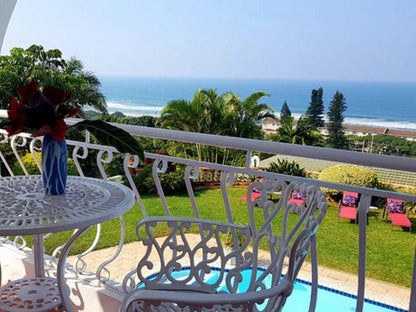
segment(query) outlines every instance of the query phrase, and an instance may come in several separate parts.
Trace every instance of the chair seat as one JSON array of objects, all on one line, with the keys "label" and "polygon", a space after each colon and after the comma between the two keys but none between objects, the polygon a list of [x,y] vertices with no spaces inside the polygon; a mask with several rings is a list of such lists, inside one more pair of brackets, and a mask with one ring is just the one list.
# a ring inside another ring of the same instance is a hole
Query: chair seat
[{"label": "chair seat", "polygon": [[411,227],[411,223],[404,213],[396,213],[390,212],[388,213],[392,221],[392,224],[396,226],[409,227]]},{"label": "chair seat", "polygon": [[339,216],[340,218],[344,218],[354,220],[356,220],[357,214],[357,209],[352,207],[350,207],[342,206],[340,210]]}]

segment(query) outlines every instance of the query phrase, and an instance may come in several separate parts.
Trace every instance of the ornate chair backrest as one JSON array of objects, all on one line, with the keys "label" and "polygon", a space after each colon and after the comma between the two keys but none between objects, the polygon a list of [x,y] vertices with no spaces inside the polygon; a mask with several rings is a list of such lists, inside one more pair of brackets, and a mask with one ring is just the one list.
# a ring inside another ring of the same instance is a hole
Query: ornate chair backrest
[{"label": "ornate chair backrest", "polygon": [[[137,234],[147,249],[137,268],[137,274],[142,283],[136,290],[127,295],[123,303],[124,308],[130,307],[134,311],[148,311],[155,307],[179,307],[199,311],[216,311],[220,307],[230,306],[232,311],[279,311],[292,291],[294,282],[301,266],[310,249],[315,234],[326,213],[327,207],[326,199],[317,187],[309,185],[267,180],[250,184],[248,195],[256,188],[262,193],[262,197],[247,202],[249,225],[213,221],[199,218],[163,217],[151,217],[143,219],[137,226]],[[286,204],[295,189],[307,197],[307,206],[295,211],[298,206]],[[281,190],[282,194],[280,199],[276,201],[267,198],[267,194],[274,190]],[[155,233],[160,233],[161,228],[165,229],[167,236],[156,238]],[[170,297],[176,292],[182,292],[183,296]],[[231,245],[231,250],[227,252],[227,245]],[[191,236],[189,232],[200,232]]]}]

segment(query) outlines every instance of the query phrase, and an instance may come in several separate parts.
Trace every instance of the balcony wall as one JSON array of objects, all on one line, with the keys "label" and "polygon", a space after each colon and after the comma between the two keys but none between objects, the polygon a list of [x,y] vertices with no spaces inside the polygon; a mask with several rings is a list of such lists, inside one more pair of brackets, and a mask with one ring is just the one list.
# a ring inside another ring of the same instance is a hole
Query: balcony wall
[{"label": "balcony wall", "polygon": [[[215,184],[222,189],[222,198],[218,199],[218,209],[225,209],[228,220],[232,222],[235,218],[232,212],[227,190],[230,186],[263,178],[269,180],[279,179],[287,182],[306,183],[328,188],[361,193],[361,208],[359,216],[359,239],[358,256],[359,269],[356,286],[357,302],[357,311],[361,311],[366,290],[366,258],[367,212],[373,196],[384,198],[392,197],[410,202],[416,202],[416,196],[315,180],[278,174],[265,171],[260,171],[250,167],[252,156],[257,152],[292,156],[354,164],[365,166],[414,172],[416,167],[416,159],[371,154],[254,140],[192,133],[125,125],[117,125],[134,135],[168,141],[175,141],[185,145],[216,149],[231,153],[238,153],[244,160],[245,166],[236,166],[229,163],[221,164],[184,157],[180,158],[156,153],[145,153],[145,157],[153,164],[152,174],[157,188],[162,209],[157,214],[174,215],[175,211],[170,208],[160,181],[169,170],[171,162],[183,171],[188,196],[195,216],[200,214],[193,188],[193,183],[206,179],[214,180]],[[78,297],[74,296],[73,303],[76,311],[98,311],[96,307],[87,306],[94,301],[104,311],[114,311],[114,306],[118,305],[118,300],[138,282],[133,270],[122,280],[115,281],[110,263],[120,256],[121,248],[124,244],[124,223],[120,218],[120,249],[113,255],[107,255],[108,259],[100,259],[104,263],[97,269],[91,269],[84,265],[83,258],[93,251],[99,241],[101,228],[97,227],[97,238],[83,254],[72,258],[75,262],[68,263],[68,276],[74,293],[82,295]],[[133,190],[136,196],[140,215],[149,216],[155,213],[151,207],[146,207],[133,181],[131,174],[143,167],[143,161],[132,155],[121,155],[115,148],[89,143],[88,136],[86,142],[72,141],[67,142],[71,152],[70,156],[73,160],[80,176],[88,175],[82,168],[85,161],[93,154],[100,179],[111,179],[106,169],[109,163],[118,162],[122,165],[119,173]],[[41,138],[33,139],[27,134],[10,137],[0,129],[1,141],[1,175],[14,175],[12,162],[17,160],[24,173],[29,174],[20,159],[27,151],[33,154],[41,147]],[[5,237],[2,247],[17,251],[16,257],[21,259],[23,269],[30,261],[30,249],[23,247],[26,241],[21,237],[10,243]],[[55,249],[47,260],[51,263],[51,273],[62,246]],[[311,270],[316,270],[316,258],[312,257]],[[80,284],[88,284],[86,290],[81,290]],[[0,111],[0,117],[5,117],[5,111]],[[76,123],[76,119],[69,119],[68,123]],[[7,264],[3,264],[3,270],[7,273]],[[411,310],[416,305],[412,300]],[[3,276],[3,281],[8,278],[7,274]],[[111,301],[103,301],[103,296]],[[132,269],[137,263],[131,263]]]}]

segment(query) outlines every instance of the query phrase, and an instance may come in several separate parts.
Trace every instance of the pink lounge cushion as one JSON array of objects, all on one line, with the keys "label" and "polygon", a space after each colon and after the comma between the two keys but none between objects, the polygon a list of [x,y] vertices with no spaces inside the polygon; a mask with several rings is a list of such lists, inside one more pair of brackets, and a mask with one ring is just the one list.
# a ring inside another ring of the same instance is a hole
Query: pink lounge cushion
[{"label": "pink lounge cushion", "polygon": [[339,215],[340,218],[344,218],[348,219],[355,220],[357,215],[357,209],[355,208],[345,206],[341,208]]},{"label": "pink lounge cushion", "polygon": [[293,203],[294,203],[299,206],[303,204],[305,201],[305,199],[299,199],[291,198],[288,202],[288,204]]},{"label": "pink lounge cushion", "polygon": [[293,193],[292,197],[294,198],[292,199],[305,200],[305,195],[304,195],[301,193],[294,190]]},{"label": "pink lounge cushion", "polygon": [[389,212],[398,213],[404,214],[404,205],[402,200],[400,200],[388,198],[387,203],[387,208]]},{"label": "pink lounge cushion", "polygon": [[[252,192],[251,201],[253,201],[258,198],[261,197],[260,190],[259,190],[255,187],[253,187]],[[241,198],[241,200],[247,201],[247,195],[243,195]],[[263,183],[264,179],[265,178],[262,178],[258,181],[262,183]]]},{"label": "pink lounge cushion", "polygon": [[[251,201],[253,201],[258,198],[262,196],[261,195],[259,192],[254,192],[254,190],[253,190],[251,198]],[[247,195],[243,195],[241,198],[241,200],[247,201]]]},{"label": "pink lounge cushion", "polygon": [[399,213],[389,212],[389,215],[392,221],[392,224],[398,226],[407,227],[411,227],[411,223],[409,219],[407,218],[405,214],[401,213]]},{"label": "pink lounge cushion", "polygon": [[354,207],[357,207],[358,197],[358,193],[352,192],[345,192],[343,193],[342,206]]}]

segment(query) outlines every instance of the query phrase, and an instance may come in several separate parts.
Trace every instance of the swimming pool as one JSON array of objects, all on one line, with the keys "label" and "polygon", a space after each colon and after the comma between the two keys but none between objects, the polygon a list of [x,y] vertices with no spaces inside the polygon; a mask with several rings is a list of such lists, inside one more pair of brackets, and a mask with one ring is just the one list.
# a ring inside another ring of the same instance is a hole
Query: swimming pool
[{"label": "swimming pool", "polygon": [[[316,312],[333,312],[335,306],[337,312],[351,312],[356,310],[356,296],[319,285],[318,288],[318,295],[317,299]],[[311,283],[297,279],[292,294],[287,300],[283,310],[285,312],[302,311],[298,308],[303,307],[306,312],[309,306],[309,301],[311,293]],[[407,312],[407,311],[371,300],[365,299],[363,311],[368,312],[389,312],[393,311],[402,312]]]},{"label": "swimming pool", "polygon": [[[355,311],[356,305],[356,296],[339,291],[324,286],[318,285],[318,294],[316,308],[315,312],[333,312],[335,307],[337,312],[350,312]],[[287,300],[283,310],[285,312],[299,312],[308,311],[311,292],[311,283],[297,279],[294,286],[293,292]],[[408,312],[404,310],[371,300],[365,299],[363,311],[368,312],[389,312],[393,311],[402,312]],[[241,270],[243,281],[240,285],[239,292],[245,292],[247,289],[251,274],[251,269]],[[172,272],[172,276],[176,279],[189,276],[189,267],[185,267],[180,271]],[[211,273],[207,275],[205,282],[209,284],[209,279],[217,280],[217,274],[220,270],[217,268],[212,268]],[[217,290],[219,291],[226,290],[225,285],[220,285]],[[155,278],[158,274],[154,274],[148,278],[151,279]],[[142,282],[136,287],[140,288],[144,286]],[[260,272],[265,270],[259,269]],[[271,281],[266,279],[265,282],[270,281]],[[247,280],[247,284],[243,282]],[[261,274],[259,271],[257,275]]]}]

